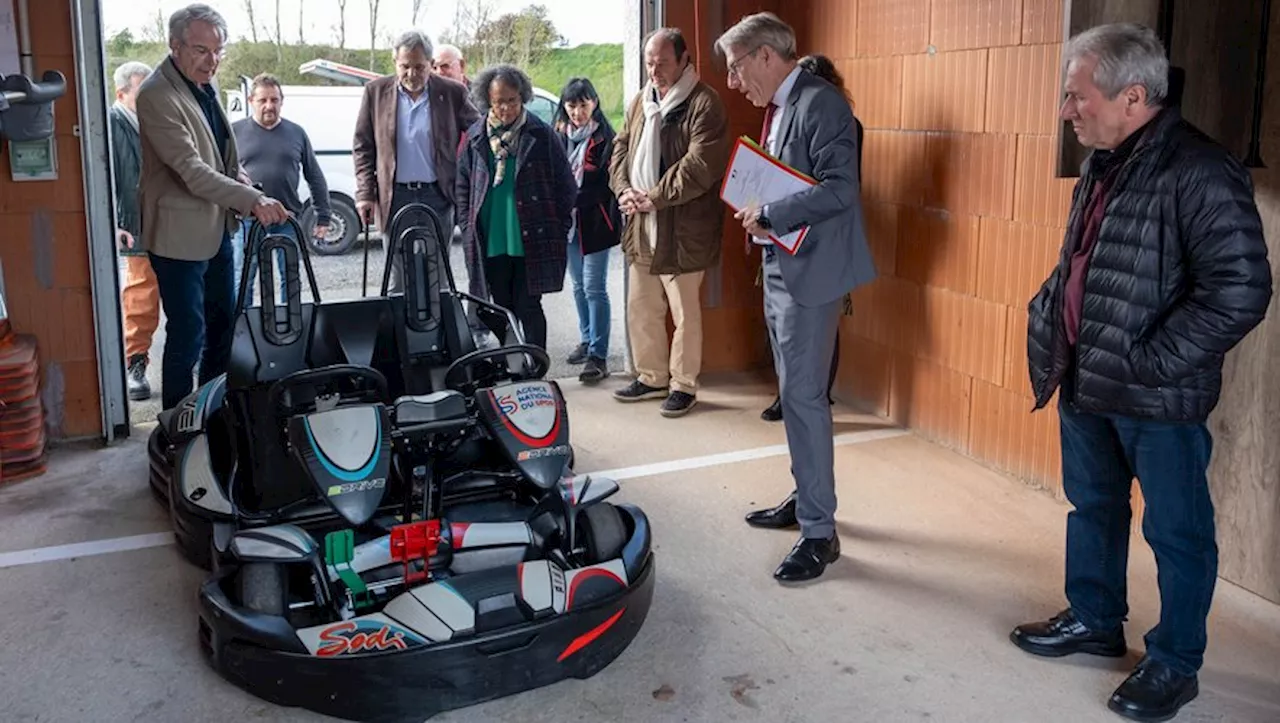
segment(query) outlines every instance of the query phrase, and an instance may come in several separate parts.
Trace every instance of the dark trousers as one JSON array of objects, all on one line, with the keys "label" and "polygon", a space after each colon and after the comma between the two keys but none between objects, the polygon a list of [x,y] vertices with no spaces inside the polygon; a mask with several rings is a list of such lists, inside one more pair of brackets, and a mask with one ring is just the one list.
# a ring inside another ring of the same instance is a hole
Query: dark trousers
[{"label": "dark trousers", "polygon": [[[513,312],[523,328],[525,342],[545,349],[547,340],[547,322],[541,303],[541,296],[528,293],[526,268],[524,257],[505,256],[487,257],[484,262],[484,272],[488,287],[494,303]],[[501,341],[506,344],[505,336]]]},{"label": "dark trousers", "polygon": [[1204,423],[1170,423],[1113,415],[1095,415],[1074,410],[1070,402],[1060,401],[1059,407],[1065,493],[1075,509],[1068,515],[1066,549],[1066,595],[1075,613],[1086,626],[1099,631],[1118,628],[1128,614],[1126,580],[1131,519],[1130,492],[1133,478],[1138,478],[1145,504],[1142,529],[1156,559],[1161,606],[1159,623],[1145,635],[1147,654],[1183,674],[1193,674],[1201,667],[1207,639],[1206,622],[1216,582],[1218,560],[1213,509],[1206,474],[1212,448],[1212,438]]},{"label": "dark trousers", "polygon": [[166,336],[162,360],[162,408],[167,410],[177,406],[193,389],[193,373],[198,363],[199,383],[204,384],[226,371],[233,333],[235,296],[234,255],[229,234],[224,233],[221,245],[216,255],[207,261],[188,261],[150,255],[150,260],[157,279],[162,306],[166,319]]},{"label": "dark trousers", "polygon": [[[453,204],[442,194],[437,183],[426,183],[422,184],[395,184],[390,209],[390,217],[385,221],[388,227],[398,211],[410,203],[423,203],[432,209],[439,217],[442,236],[443,261],[448,263],[454,224],[454,215]],[[391,260],[392,270],[389,286],[389,293],[403,292],[404,274],[402,257],[398,251]],[[383,232],[386,250],[391,250],[390,228],[384,228]]]}]

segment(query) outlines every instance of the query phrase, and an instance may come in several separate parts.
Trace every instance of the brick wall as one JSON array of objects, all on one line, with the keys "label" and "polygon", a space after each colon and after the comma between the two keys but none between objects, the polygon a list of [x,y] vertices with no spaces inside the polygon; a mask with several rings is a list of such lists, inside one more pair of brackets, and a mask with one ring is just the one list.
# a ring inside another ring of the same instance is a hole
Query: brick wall
[{"label": "brick wall", "polygon": [[46,404],[55,433],[71,437],[100,435],[101,415],[79,139],[73,131],[78,123],[70,0],[48,0],[30,3],[32,45],[36,77],[48,69],[60,70],[68,79],[68,92],[55,103],[56,133],[59,178],[55,181],[13,182],[7,147],[0,154],[0,249],[10,317],[17,332],[36,334],[43,368]]},{"label": "brick wall", "polygon": [[801,52],[823,52],[835,60],[855,98],[855,110],[866,129],[863,197],[869,235],[882,278],[854,294],[852,315],[842,320],[840,391],[869,403],[879,412],[935,440],[1025,480],[1058,491],[1061,482],[1056,413],[1052,408],[1034,414],[1025,361],[1026,303],[1052,267],[1062,236],[1073,181],[1053,178],[1062,12],[1061,0],[811,0],[804,22],[811,31],[801,35]]}]

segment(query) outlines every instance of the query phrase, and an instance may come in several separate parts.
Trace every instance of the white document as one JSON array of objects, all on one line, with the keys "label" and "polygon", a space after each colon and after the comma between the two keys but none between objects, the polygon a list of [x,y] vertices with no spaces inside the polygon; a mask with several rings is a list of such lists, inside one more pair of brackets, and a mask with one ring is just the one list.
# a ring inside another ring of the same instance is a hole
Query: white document
[{"label": "white document", "polygon": [[18,74],[20,70],[18,38],[15,15],[12,3],[0,2],[0,76]]},{"label": "white document", "polygon": [[[723,201],[737,212],[749,207],[760,207],[786,198],[815,186],[815,181],[787,166],[766,153],[754,143],[744,138],[740,138],[733,149],[720,194]],[[771,234],[770,239],[788,253],[794,255],[807,234],[808,226],[781,237]]]}]

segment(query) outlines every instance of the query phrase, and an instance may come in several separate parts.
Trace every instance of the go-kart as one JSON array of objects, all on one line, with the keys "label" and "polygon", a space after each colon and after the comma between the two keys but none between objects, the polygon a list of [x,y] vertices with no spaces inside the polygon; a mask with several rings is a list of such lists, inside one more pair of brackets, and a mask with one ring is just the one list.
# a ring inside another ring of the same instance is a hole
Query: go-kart
[{"label": "go-kart", "polygon": [[[274,290],[276,250],[283,251],[287,296],[281,305],[267,292],[256,307],[248,297],[249,263],[240,278],[233,346],[228,370],[161,415],[149,442],[152,490],[167,504],[179,549],[192,561],[213,571],[199,591],[199,641],[210,663],[227,679],[261,698],[354,721],[422,720],[437,713],[602,670],[630,644],[647,615],[653,592],[654,565],[648,519],[636,506],[607,502],[619,487],[613,479],[574,473],[565,402],[556,383],[542,379],[550,364],[544,349],[526,344],[510,311],[456,290],[437,216],[425,205],[410,205],[394,217],[380,295],[322,303],[306,247],[252,225],[245,252],[258,258],[259,290]],[[479,317],[501,342],[486,349],[475,343],[462,301],[477,305]],[[402,255],[405,294],[388,295],[392,253]],[[302,302],[299,266],[305,271],[313,302]]]}]

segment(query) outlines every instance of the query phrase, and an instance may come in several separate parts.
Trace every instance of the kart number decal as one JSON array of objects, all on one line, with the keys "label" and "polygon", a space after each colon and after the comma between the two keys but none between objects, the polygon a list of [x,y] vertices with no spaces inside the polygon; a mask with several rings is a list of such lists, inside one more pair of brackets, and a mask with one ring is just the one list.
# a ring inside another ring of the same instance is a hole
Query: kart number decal
[{"label": "kart number decal", "polygon": [[405,650],[425,644],[425,640],[416,634],[386,620],[374,617],[345,621],[328,626],[319,631],[317,644],[313,650],[318,657],[334,657],[392,650]]},{"label": "kart number decal", "polygon": [[533,439],[544,439],[555,429],[558,416],[556,399],[549,384],[543,382],[521,385],[514,385],[495,391],[495,400],[499,409],[510,423],[520,432]]}]

